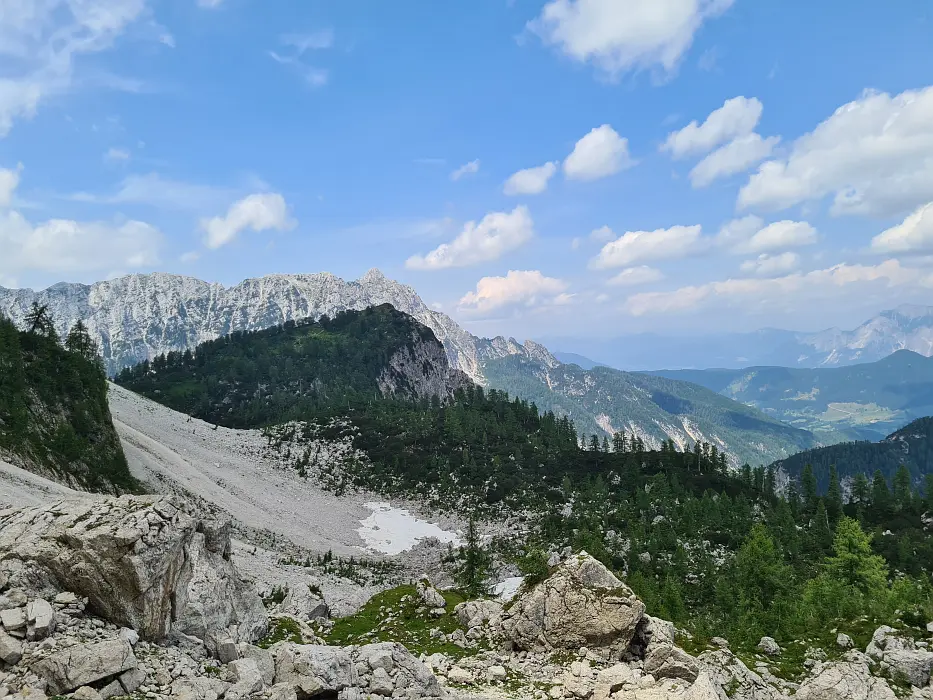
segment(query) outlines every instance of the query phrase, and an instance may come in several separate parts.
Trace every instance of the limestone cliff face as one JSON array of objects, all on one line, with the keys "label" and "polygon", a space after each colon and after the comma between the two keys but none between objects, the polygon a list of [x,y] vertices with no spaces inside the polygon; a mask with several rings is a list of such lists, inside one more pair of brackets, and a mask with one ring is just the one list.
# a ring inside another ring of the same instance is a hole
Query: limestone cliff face
[{"label": "limestone cliff face", "polygon": [[435,342],[426,342],[413,333],[411,344],[401,348],[392,355],[377,381],[380,390],[385,396],[401,394],[410,398],[429,399],[436,396],[441,399],[451,398],[458,389],[465,388],[471,384],[471,380],[464,372],[450,367],[447,356],[442,345]]}]

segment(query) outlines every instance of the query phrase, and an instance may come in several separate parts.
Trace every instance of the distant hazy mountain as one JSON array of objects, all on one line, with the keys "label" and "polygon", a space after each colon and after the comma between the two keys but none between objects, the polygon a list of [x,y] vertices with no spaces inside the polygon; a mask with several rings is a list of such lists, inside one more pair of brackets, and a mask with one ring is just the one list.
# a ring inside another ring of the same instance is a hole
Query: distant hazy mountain
[{"label": "distant hazy mountain", "polygon": [[585,370],[588,370],[598,366],[605,366],[603,363],[597,362],[585,356],[570,352],[552,351],[554,357],[564,364],[575,364]]},{"label": "distant hazy mountain", "polygon": [[879,361],[843,367],[822,368],[751,367],[746,369],[678,370],[658,371],[650,374],[696,383],[728,397],[747,404],[789,424],[812,431],[825,443],[837,442],[841,438],[879,439],[916,418],[933,414],[933,359],[908,350],[900,350]]},{"label": "distant hazy mountain", "polygon": [[828,329],[814,334],[776,329],[763,329],[749,333],[731,333],[701,336],[677,337],[654,334],[639,334],[610,339],[576,338],[549,338],[544,341],[556,347],[571,348],[576,352],[616,368],[630,370],[654,370],[660,368],[739,368],[751,366],[818,367],[836,367],[880,360],[898,350],[909,350],[925,356],[933,356],[933,306],[904,306],[882,312],[853,330]]},{"label": "distant hazy mountain", "polygon": [[[47,304],[62,333],[80,318],[100,342],[108,371],[112,373],[163,353],[194,348],[198,343],[240,330],[259,330],[291,320],[313,318],[387,303],[430,328],[443,345],[451,367],[462,370],[476,382],[500,388],[572,416],[582,431],[607,433],[619,428],[640,434],[652,447],[669,438],[682,445],[696,440],[707,441],[756,464],[778,458],[817,444],[811,435],[788,427],[783,433],[772,420],[754,410],[720,397],[705,389],[680,382],[667,382],[668,388],[656,394],[619,373],[592,371],[578,377],[575,366],[566,364],[566,373],[555,372],[552,385],[543,372],[564,367],[544,346],[528,340],[524,345],[507,338],[482,339],[474,337],[445,315],[428,308],[412,288],[388,279],[376,269],[356,281],[345,281],[329,273],[301,275],[274,275],[248,280],[229,288],[188,277],[160,273],[135,275],[89,285],[60,283],[40,292],[0,289],[0,311],[20,323],[33,301]],[[507,358],[517,359],[514,372],[493,364]],[[768,425],[763,434],[752,431],[743,435],[745,425]],[[659,380],[650,378],[640,382],[655,385]],[[716,406],[707,412],[706,403]]]}]

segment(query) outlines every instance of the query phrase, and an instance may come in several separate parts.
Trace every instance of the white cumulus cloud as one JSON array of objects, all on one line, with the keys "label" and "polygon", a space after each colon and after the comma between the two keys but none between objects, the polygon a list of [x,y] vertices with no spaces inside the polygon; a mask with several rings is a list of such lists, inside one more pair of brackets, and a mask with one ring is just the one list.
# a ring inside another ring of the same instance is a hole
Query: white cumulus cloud
[{"label": "white cumulus cloud", "polygon": [[543,165],[517,171],[506,180],[503,190],[506,195],[533,195],[542,193],[547,189],[549,181],[557,171],[557,162],[548,162]]},{"label": "white cumulus cloud", "polygon": [[741,271],[761,277],[772,277],[788,273],[798,268],[800,264],[800,258],[798,254],[791,252],[786,252],[774,255],[765,253],[760,255],[755,259],[744,261],[740,267]]},{"label": "white cumulus cloud", "polygon": [[157,264],[162,235],[155,227],[141,221],[103,222],[81,222],[65,219],[51,219],[35,226],[19,212],[10,208],[19,178],[19,170],[0,170],[0,252],[0,276],[9,277],[31,271],[58,273],[108,272],[114,269],[137,269]]},{"label": "white cumulus cloud", "polygon": [[450,175],[450,180],[457,181],[466,176],[474,174],[478,172],[480,168],[480,160],[476,159],[465,164],[453,171]]},{"label": "white cumulus cloud", "polygon": [[511,270],[505,276],[487,277],[480,279],[474,291],[470,291],[460,299],[458,306],[461,311],[482,313],[486,313],[506,307],[519,306],[530,307],[545,304],[564,304],[570,297],[564,293],[569,285],[562,280],[545,276],[538,270],[523,271]]},{"label": "white cumulus cloud", "polygon": [[700,225],[692,226],[674,226],[670,228],[651,231],[634,231],[627,232],[618,238],[605,244],[598,255],[590,262],[593,269],[603,269],[630,266],[638,262],[682,258],[703,248],[705,244],[701,236],[702,230]]},{"label": "white cumulus cloud", "polygon": [[528,25],[530,30],[571,58],[580,62],[591,62],[612,78],[627,71],[658,67],[666,73],[672,72],[691,45],[695,34],[706,20],[722,13],[732,5],[732,0],[609,0],[552,0],[543,7],[540,15]]},{"label": "white cumulus cloud", "polygon": [[673,158],[678,159],[693,155],[703,154],[738,137],[749,135],[753,132],[762,115],[763,105],[758,99],[739,96],[725,101],[723,106],[714,111],[700,124],[695,120],[682,129],[670,133],[660,150],[670,153]]},{"label": "white cumulus cloud", "polygon": [[776,137],[762,138],[758,133],[752,133],[740,136],[709,154],[690,171],[691,184],[695,188],[706,187],[719,178],[743,172],[771,155],[780,138]]},{"label": "white cumulus cloud", "polygon": [[234,240],[239,233],[247,229],[258,232],[268,230],[285,230],[294,226],[293,220],[289,217],[287,205],[282,195],[275,193],[262,193],[250,195],[232,204],[225,215],[201,220],[201,226],[206,235],[205,244],[209,249],[216,249]]},{"label": "white cumulus cloud", "polygon": [[566,159],[563,164],[565,176],[570,179],[589,181],[609,176],[635,165],[635,161],[629,156],[628,139],[621,137],[608,123],[593,129],[576,143],[573,151]]},{"label": "white cumulus cloud", "polygon": [[665,279],[665,275],[660,270],[647,266],[643,265],[635,267],[625,268],[609,280],[608,284],[614,286],[638,286],[650,284]]},{"label": "white cumulus cloud", "polygon": [[908,90],[892,97],[888,93],[867,92],[858,99],[839,108],[811,132],[803,135],[793,143],[789,156],[764,162],[739,193],[738,204],[740,208],[783,209],[802,203],[832,197],[831,213],[887,216],[905,213],[933,199],[933,85],[919,90]]},{"label": "white cumulus cloud", "polygon": [[733,251],[739,253],[761,253],[810,245],[817,242],[817,232],[809,223],[801,221],[781,220],[783,221],[774,222],[757,231],[746,239],[735,243]]},{"label": "white cumulus cloud", "polygon": [[[912,253],[933,251],[933,201],[920,207],[908,216],[903,222],[884,231],[873,238],[871,244],[871,249],[876,252],[885,253]],[[2,184],[0,184],[0,193],[2,193]]]},{"label": "white cumulus cloud", "polygon": [[480,222],[470,221],[465,224],[460,234],[451,242],[442,244],[427,254],[411,256],[406,262],[408,269],[433,270],[469,266],[498,259],[503,255],[527,243],[534,235],[534,225],[529,210],[524,206],[518,206],[511,212],[498,212],[488,213]]}]

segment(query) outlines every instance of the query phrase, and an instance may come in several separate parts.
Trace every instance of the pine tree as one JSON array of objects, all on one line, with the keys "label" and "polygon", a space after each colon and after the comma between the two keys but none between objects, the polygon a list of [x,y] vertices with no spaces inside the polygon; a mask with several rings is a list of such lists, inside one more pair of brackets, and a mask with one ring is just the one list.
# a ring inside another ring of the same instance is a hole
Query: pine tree
[{"label": "pine tree", "polygon": [[88,332],[86,327],[82,321],[78,320],[71,329],[66,339],[65,346],[69,351],[77,354],[93,362],[97,362],[99,358],[99,349],[97,344],[91,337]]},{"label": "pine tree", "polygon": [[830,465],[829,483],[826,500],[826,508],[831,522],[837,522],[843,511],[843,500],[836,467],[835,465]]},{"label": "pine tree", "polygon": [[468,598],[479,598],[487,593],[487,581],[491,559],[487,551],[483,547],[478,532],[475,519],[469,519],[465,543],[459,548],[455,559],[454,578]]},{"label": "pine tree", "polygon": [[870,502],[870,493],[871,491],[868,479],[864,473],[860,472],[854,475],[851,496],[851,501],[856,504],[865,505]]},{"label": "pine tree", "polygon": [[58,337],[54,327],[54,323],[50,312],[47,305],[41,305],[34,301],[25,316],[26,327],[28,332],[55,339],[57,343]]},{"label": "pine tree", "polygon": [[876,470],[873,476],[871,491],[871,509],[872,517],[877,520],[881,520],[887,517],[891,510],[891,496],[886,479],[880,470]]},{"label": "pine tree", "polygon": [[905,465],[901,465],[896,472],[893,482],[893,499],[896,510],[903,512],[910,509],[912,501],[912,480],[908,469]]},{"label": "pine tree", "polygon": [[807,513],[814,512],[818,495],[817,482],[812,466],[808,463],[804,468],[801,477],[801,484],[803,501],[803,505]]}]

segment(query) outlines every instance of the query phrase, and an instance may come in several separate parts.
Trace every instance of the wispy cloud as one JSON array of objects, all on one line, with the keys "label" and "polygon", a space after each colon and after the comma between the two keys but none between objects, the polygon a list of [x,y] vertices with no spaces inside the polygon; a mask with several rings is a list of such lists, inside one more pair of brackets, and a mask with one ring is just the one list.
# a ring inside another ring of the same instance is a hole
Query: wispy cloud
[{"label": "wispy cloud", "polygon": [[288,50],[282,51],[271,50],[267,53],[275,61],[290,68],[300,75],[306,84],[316,88],[325,86],[330,81],[330,71],[325,68],[308,64],[303,60],[303,56],[310,51],[326,50],[332,48],[335,40],[334,31],[330,28],[307,33],[295,33],[285,34],[280,37],[280,43]]}]

